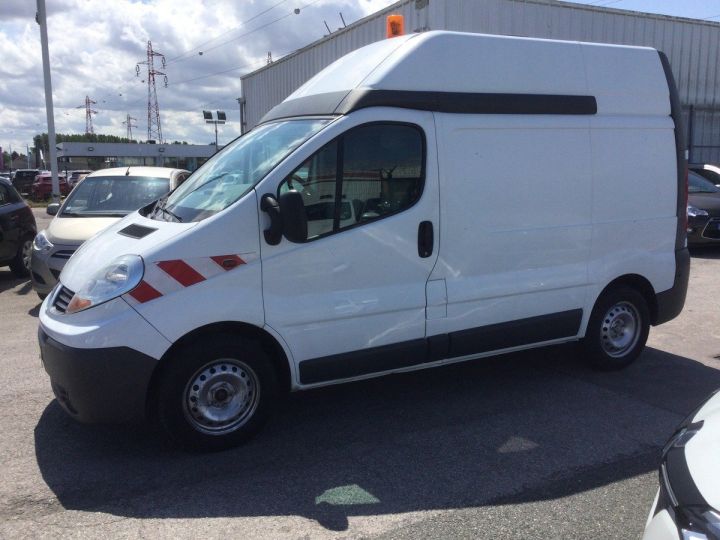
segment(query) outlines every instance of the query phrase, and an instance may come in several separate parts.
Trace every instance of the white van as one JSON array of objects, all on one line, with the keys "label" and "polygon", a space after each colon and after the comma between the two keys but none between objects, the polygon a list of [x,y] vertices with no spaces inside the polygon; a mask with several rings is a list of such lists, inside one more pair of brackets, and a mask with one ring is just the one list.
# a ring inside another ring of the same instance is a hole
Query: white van
[{"label": "white van", "polygon": [[649,326],[673,319],[684,306],[690,261],[685,247],[686,169],[677,93],[666,58],[654,49],[446,32],[427,32],[378,42],[342,57],[269,112],[261,124],[223,149],[169,196],[132,214],[83,245],[65,266],[58,285],[41,306],[39,337],[43,360],[59,402],[78,420],[93,422],[156,416],[174,440],[188,447],[215,449],[234,445],[256,433],[281,393],[466,360],[545,345],[583,340],[585,360],[602,369],[621,368],[636,358],[644,346]]}]

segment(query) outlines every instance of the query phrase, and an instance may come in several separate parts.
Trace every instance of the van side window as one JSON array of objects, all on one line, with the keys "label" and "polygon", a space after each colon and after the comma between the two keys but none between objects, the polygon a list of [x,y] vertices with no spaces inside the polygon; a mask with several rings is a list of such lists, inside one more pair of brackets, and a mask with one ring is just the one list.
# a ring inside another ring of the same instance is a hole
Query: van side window
[{"label": "van side window", "polygon": [[337,140],[330,143],[314,154],[284,180],[280,187],[280,194],[294,189],[303,195],[303,200],[308,222],[308,239],[327,234],[333,231],[336,193],[337,164],[338,144]]},{"label": "van side window", "polygon": [[413,205],[421,195],[424,179],[424,137],[419,127],[405,124],[383,123],[373,123],[351,129],[323,148],[307,160],[284,180],[279,189],[279,193],[294,189],[302,193],[308,222],[308,236],[309,240],[371,221],[399,212]]},{"label": "van side window", "polygon": [[10,190],[5,186],[0,183],[0,206],[8,204],[11,202],[13,202],[11,197]]}]

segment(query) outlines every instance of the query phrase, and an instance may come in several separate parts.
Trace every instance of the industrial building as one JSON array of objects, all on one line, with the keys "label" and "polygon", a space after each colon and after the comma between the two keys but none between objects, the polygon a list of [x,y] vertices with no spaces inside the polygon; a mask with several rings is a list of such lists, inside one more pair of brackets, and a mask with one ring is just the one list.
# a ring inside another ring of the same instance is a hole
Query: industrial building
[{"label": "industrial building", "polygon": [[[63,142],[57,145],[57,155],[62,167],[62,163],[82,164],[82,168],[87,168],[88,160],[93,159],[103,164],[107,167],[126,166],[160,166],[184,169],[194,171],[215,153],[217,148],[213,145],[118,143]],[[76,166],[66,167],[72,169],[79,168]]]},{"label": "industrial building", "polygon": [[[257,124],[263,115],[315,74],[344,54],[385,37],[387,15],[397,13],[404,16],[406,32],[433,30],[448,30],[518,36],[649,46],[665,52],[669,58],[678,87],[684,111],[687,142],[691,161],[720,161],[720,92],[719,77],[720,23],[549,0],[402,0],[389,7],[337,31],[264,67],[242,77],[241,117],[243,132]],[[452,51],[456,55],[462,55],[464,51]]]}]

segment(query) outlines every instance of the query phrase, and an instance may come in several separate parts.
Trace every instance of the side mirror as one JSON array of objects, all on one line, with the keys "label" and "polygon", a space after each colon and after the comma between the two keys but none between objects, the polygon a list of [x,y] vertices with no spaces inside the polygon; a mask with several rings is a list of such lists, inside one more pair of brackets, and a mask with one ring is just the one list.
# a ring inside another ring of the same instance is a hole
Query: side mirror
[{"label": "side mirror", "polygon": [[57,215],[58,211],[59,211],[60,205],[59,203],[52,203],[47,206],[46,213],[49,215],[53,216]]},{"label": "side mirror", "polygon": [[302,195],[297,191],[291,190],[280,195],[279,206],[283,224],[282,229],[283,234],[288,241],[295,243],[302,243],[307,240],[308,230],[307,216]]}]

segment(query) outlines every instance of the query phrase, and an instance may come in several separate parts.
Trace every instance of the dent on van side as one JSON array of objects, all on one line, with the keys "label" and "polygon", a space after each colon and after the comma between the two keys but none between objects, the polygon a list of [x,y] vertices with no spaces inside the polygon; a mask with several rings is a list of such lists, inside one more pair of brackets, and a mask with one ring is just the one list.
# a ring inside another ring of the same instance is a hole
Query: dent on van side
[{"label": "dent on van side", "polygon": [[280,393],[571,341],[581,341],[581,360],[598,369],[619,369],[634,361],[643,350],[650,326],[668,321],[681,313],[687,288],[690,261],[685,244],[685,162],[679,100],[667,59],[655,49],[446,32],[425,32],[378,42],[350,53],[322,71],[268,113],[260,124],[218,153],[169,196],[132,214],[83,245],[71,258],[41,309],[39,334],[43,362],[59,402],[71,416],[86,422],[155,418],[174,441],[188,448],[215,449],[236,445],[255,435],[269,417]]}]

